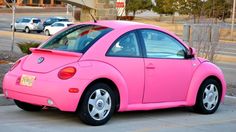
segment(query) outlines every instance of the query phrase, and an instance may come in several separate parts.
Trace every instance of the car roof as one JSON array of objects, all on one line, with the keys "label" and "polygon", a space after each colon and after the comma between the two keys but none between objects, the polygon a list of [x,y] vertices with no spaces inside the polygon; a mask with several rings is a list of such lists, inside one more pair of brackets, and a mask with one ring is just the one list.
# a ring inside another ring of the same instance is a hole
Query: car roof
[{"label": "car roof", "polygon": [[58,23],[67,24],[73,24],[73,22],[67,22],[59,21],[61,22],[56,22],[52,24]]},{"label": "car roof", "polygon": [[54,16],[56,17],[51,17],[48,19],[67,19],[69,18],[58,16]]},{"label": "car roof", "polygon": [[39,18],[33,17],[22,17],[18,19],[38,19],[41,20]]},{"label": "car roof", "polygon": [[180,42],[187,47],[188,47],[176,34],[172,32],[158,26],[136,22],[129,21],[117,20],[100,20],[96,22],[96,23],[92,21],[93,22],[89,22],[81,23],[82,24],[91,24],[101,26],[108,27],[113,29],[117,31],[119,30],[128,29],[132,29],[130,30],[143,28],[146,29],[144,28],[151,29],[156,29],[162,32],[164,32],[170,35],[175,37],[175,39],[176,39]]},{"label": "car roof", "polygon": [[147,24],[136,22],[129,21],[115,20],[100,20],[95,23],[93,22],[87,22],[83,24],[92,24],[108,27],[114,29],[119,29],[128,27],[133,26],[137,26],[137,25],[141,26],[150,27],[158,27],[156,26]]}]

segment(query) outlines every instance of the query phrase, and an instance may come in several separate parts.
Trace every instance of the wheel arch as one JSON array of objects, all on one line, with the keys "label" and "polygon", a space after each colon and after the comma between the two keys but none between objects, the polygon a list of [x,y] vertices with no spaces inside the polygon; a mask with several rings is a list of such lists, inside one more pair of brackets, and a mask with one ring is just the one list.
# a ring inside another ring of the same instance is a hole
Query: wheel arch
[{"label": "wheel arch", "polygon": [[116,98],[116,111],[118,111],[120,106],[120,93],[118,89],[116,84],[111,80],[107,78],[99,78],[95,80],[91,82],[90,82],[83,92],[79,101],[77,109],[78,111],[78,107],[79,109],[83,101],[84,97],[86,93],[89,89],[89,87],[90,87],[95,84],[98,83],[103,83],[107,84],[111,87],[115,94]]},{"label": "wheel arch", "polygon": [[188,92],[186,101],[188,106],[192,106],[195,105],[198,92],[198,91],[200,87],[204,81],[211,78],[216,80],[220,83],[221,89],[221,99],[222,103],[224,101],[224,97],[226,92],[226,84],[223,73],[222,72],[217,66],[209,62],[204,62],[197,68],[193,75]]},{"label": "wheel arch", "polygon": [[[118,102],[117,110],[120,111],[124,111],[127,109],[128,105],[128,88],[126,82],[121,73],[117,69],[110,65],[104,62],[97,61],[93,61],[89,60],[91,61],[81,61],[79,64],[79,79],[84,79],[89,80],[86,84],[84,88],[82,89],[82,93],[78,102],[78,106],[77,106],[78,108],[82,99],[83,101],[83,97],[87,90],[90,86],[96,83],[101,82],[108,84],[116,93],[116,94],[118,97],[117,104]],[[99,70],[99,69],[103,69],[104,70]]]}]

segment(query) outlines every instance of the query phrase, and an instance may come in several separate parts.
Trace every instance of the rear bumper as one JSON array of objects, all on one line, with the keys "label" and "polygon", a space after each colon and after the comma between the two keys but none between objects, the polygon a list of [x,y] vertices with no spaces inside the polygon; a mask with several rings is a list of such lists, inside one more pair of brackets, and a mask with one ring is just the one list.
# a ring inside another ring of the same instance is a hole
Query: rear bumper
[{"label": "rear bumper", "polygon": [[[7,73],[4,78],[3,85],[3,91],[6,98],[19,100],[20,101],[29,103],[37,105],[54,107],[59,109],[62,111],[68,111],[72,112],[76,111],[82,93],[86,87],[89,82],[89,80],[82,80],[74,79],[55,81],[45,80],[42,78],[38,77],[37,76],[35,81],[34,82],[32,87],[24,86],[20,85],[20,79],[21,75],[16,75],[9,73]],[[78,88],[80,92],[76,93],[71,93],[69,92],[69,88]],[[53,100],[53,104],[48,103]]]},{"label": "rear bumper", "polygon": [[29,26],[30,30],[35,31],[43,31],[43,27],[31,26]]}]

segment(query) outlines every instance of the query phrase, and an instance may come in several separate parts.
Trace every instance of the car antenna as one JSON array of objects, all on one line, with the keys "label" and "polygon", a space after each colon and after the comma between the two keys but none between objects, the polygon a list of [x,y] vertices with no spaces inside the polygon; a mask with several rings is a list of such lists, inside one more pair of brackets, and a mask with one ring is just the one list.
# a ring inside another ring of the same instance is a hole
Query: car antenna
[{"label": "car antenna", "polygon": [[[96,22],[97,24],[97,21],[90,11],[89,9],[89,13],[92,18],[95,24]],[[83,4],[86,6],[87,6],[84,1],[85,0],[82,0]]]}]

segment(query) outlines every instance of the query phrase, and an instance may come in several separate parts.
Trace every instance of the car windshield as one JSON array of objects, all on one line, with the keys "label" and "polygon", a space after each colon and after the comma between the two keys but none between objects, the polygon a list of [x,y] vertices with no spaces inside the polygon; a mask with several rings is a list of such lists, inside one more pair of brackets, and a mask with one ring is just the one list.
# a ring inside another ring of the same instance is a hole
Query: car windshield
[{"label": "car windshield", "polygon": [[33,23],[38,23],[42,21],[38,19],[37,19],[35,19],[34,18]]},{"label": "car windshield", "polygon": [[62,32],[54,37],[47,43],[41,46],[40,48],[44,49],[48,49],[66,51],[84,53],[90,47],[99,39],[112,30],[111,28],[101,26],[93,25],[77,25],[79,26],[75,26],[63,32]]}]

